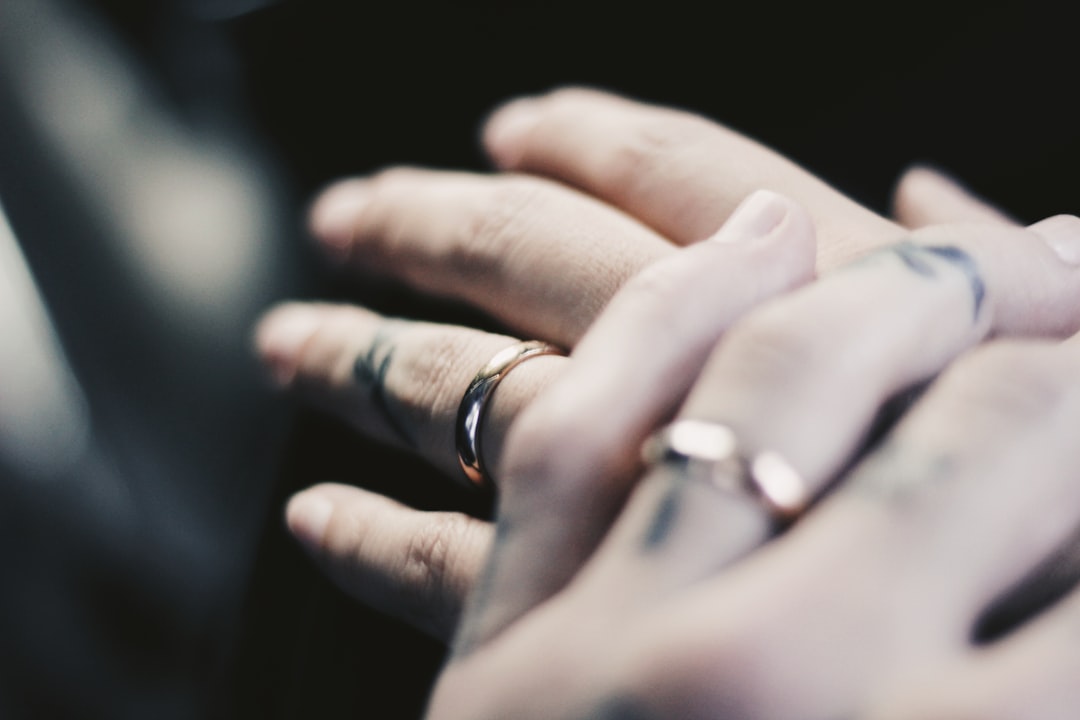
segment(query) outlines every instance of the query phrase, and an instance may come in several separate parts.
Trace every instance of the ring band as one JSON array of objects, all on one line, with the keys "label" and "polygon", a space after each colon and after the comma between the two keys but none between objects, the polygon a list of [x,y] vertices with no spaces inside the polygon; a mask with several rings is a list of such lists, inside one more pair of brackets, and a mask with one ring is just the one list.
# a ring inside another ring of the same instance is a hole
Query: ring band
[{"label": "ring band", "polygon": [[526,360],[543,355],[566,355],[560,348],[542,341],[526,341],[518,343],[499,352],[477,373],[465,392],[459,406],[456,424],[456,444],[459,462],[464,473],[470,484],[475,487],[486,487],[491,483],[481,457],[481,428],[486,412],[488,402],[500,381],[514,368]]},{"label": "ring band", "polygon": [[811,493],[805,481],[782,456],[774,452],[765,452],[749,457],[740,452],[737,439],[732,429],[722,424],[693,420],[677,420],[654,434],[643,444],[642,455],[647,464],[655,465],[664,464],[704,473],[708,481],[725,492],[752,495],[777,521],[790,522],[803,513],[811,501]]}]

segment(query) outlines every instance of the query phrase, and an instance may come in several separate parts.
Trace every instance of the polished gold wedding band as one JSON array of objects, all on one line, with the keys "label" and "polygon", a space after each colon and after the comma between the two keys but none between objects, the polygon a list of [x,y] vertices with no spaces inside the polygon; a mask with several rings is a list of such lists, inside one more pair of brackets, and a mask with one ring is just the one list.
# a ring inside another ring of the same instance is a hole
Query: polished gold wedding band
[{"label": "polished gold wedding band", "polygon": [[726,425],[696,420],[677,420],[652,435],[643,445],[642,456],[648,464],[675,466],[687,472],[700,472],[706,480],[725,492],[748,494],[756,499],[774,519],[789,523],[803,513],[811,501],[811,493],[805,481],[782,456],[774,452],[762,452],[750,458],[742,453],[734,431]]},{"label": "polished gold wedding band", "polygon": [[495,355],[476,375],[464,393],[458,409],[455,434],[458,457],[462,469],[470,484],[475,487],[487,487],[491,482],[482,459],[481,436],[482,425],[490,398],[499,383],[511,370],[530,358],[546,355],[564,355],[564,351],[553,345],[540,341],[525,341],[506,348]]}]

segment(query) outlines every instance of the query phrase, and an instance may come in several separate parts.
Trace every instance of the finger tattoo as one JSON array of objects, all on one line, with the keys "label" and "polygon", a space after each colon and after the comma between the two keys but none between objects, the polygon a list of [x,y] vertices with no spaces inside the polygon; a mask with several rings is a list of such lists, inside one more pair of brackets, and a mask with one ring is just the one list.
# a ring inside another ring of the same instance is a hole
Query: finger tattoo
[{"label": "finger tattoo", "polygon": [[360,387],[367,390],[372,404],[378,411],[385,422],[405,445],[410,448],[418,447],[411,431],[408,422],[396,416],[390,405],[386,385],[386,380],[394,355],[395,347],[391,341],[398,329],[386,322],[377,332],[366,354],[358,357],[354,364],[353,371],[354,378]]},{"label": "finger tattoo", "polygon": [[653,716],[636,700],[628,696],[613,696],[603,701],[586,716],[593,720],[650,720]]},{"label": "finger tattoo", "polygon": [[661,471],[671,475],[667,486],[642,541],[642,550],[648,552],[660,547],[670,534],[679,513],[682,497],[687,481],[687,474],[682,472],[672,472],[666,469]]},{"label": "finger tattoo", "polygon": [[908,268],[925,277],[936,277],[937,274],[930,259],[934,257],[943,259],[962,272],[970,284],[973,300],[973,321],[978,319],[985,293],[985,285],[974,259],[965,251],[954,246],[921,246],[907,240],[891,246],[887,251],[896,255]]}]

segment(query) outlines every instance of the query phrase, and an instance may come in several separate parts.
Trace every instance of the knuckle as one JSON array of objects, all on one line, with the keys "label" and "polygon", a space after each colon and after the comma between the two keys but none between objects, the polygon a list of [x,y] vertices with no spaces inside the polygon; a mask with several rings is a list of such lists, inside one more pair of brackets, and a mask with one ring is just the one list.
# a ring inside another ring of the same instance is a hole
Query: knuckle
[{"label": "knuckle", "polygon": [[647,117],[639,122],[630,132],[626,133],[612,154],[610,171],[613,178],[622,182],[628,188],[632,188],[640,178],[669,175],[673,160],[681,157],[690,150],[699,147],[709,131],[710,125],[703,119],[679,113],[665,113]]},{"label": "knuckle", "polygon": [[727,352],[737,359],[740,366],[757,377],[766,378],[786,377],[797,373],[805,373],[808,366],[813,365],[823,349],[823,336],[814,332],[812,326],[794,321],[791,315],[782,308],[772,305],[755,311],[729,331],[724,343]]},{"label": "knuckle", "polygon": [[662,303],[666,300],[670,300],[683,294],[687,284],[687,274],[685,264],[660,261],[648,265],[633,276],[624,286],[624,293],[639,296],[645,299]]},{"label": "knuckle", "polygon": [[402,594],[402,599],[407,604],[406,613],[422,626],[432,628],[444,628],[452,625],[460,608],[460,602],[454,591],[458,584],[452,581],[457,550],[466,544],[466,522],[463,516],[453,513],[431,513],[426,523],[410,539],[402,560],[401,577],[404,587],[413,590]]},{"label": "knuckle", "polygon": [[530,212],[539,201],[542,191],[541,183],[526,177],[508,177],[495,182],[485,198],[466,218],[447,246],[446,253],[442,260],[466,279],[488,277],[502,266],[518,241],[526,237],[530,221],[534,214]]},{"label": "knuckle", "polygon": [[686,162],[687,153],[697,153],[706,143],[713,129],[712,125],[703,119],[678,112],[663,112],[649,115],[640,120],[622,136],[618,146],[612,149],[609,172],[611,184],[625,191],[635,191],[639,183],[648,179],[650,187],[657,187],[657,177],[662,181],[676,180],[679,166],[685,169],[696,164]]}]

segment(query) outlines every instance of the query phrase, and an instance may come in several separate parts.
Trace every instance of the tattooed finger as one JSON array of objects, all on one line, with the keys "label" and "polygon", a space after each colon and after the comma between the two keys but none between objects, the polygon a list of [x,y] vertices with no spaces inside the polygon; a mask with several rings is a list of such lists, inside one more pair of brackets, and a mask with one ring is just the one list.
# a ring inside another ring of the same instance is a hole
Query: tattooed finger
[{"label": "tattooed finger", "polygon": [[[758,456],[779,454],[812,495],[818,493],[855,457],[884,402],[910,385],[931,376],[992,331],[1002,333],[1039,326],[1043,334],[1080,322],[1080,270],[1055,256],[1054,243],[1068,244],[1064,236],[1042,242],[1027,230],[1007,227],[958,226],[924,231],[756,310],[729,331],[707,364],[679,416],[721,425],[733,431],[740,468]],[[619,575],[619,582],[674,589],[712,573],[762,542],[768,533],[768,510],[752,493],[717,492],[707,479],[687,477],[688,469],[655,468],[625,513],[616,549],[596,565],[599,576]],[[1060,223],[1066,234],[1080,230],[1080,226]],[[891,494],[902,495],[906,490],[895,482]]]},{"label": "tattooed finger", "polygon": [[455,650],[464,655],[498,633],[521,614],[558,591],[594,551],[639,476],[638,451],[643,438],[677,409],[717,340],[731,324],[757,304],[810,280],[813,271],[814,235],[807,213],[791,201],[766,190],[749,196],[722,229],[709,241],[695,244],[645,269],[621,290],[575,349],[571,367],[515,422],[504,461],[498,532],[485,576],[473,598]]},{"label": "tattooed finger", "polygon": [[[256,333],[256,346],[279,384],[347,420],[365,435],[415,452],[455,478],[461,474],[454,442],[455,419],[461,397],[473,376],[496,353],[517,341],[513,338],[462,327],[385,318],[359,307],[293,303],[274,308],[261,322]],[[482,439],[487,466],[496,468],[506,430],[518,411],[556,374],[566,358],[548,356],[525,363],[501,383],[488,404]]]}]

